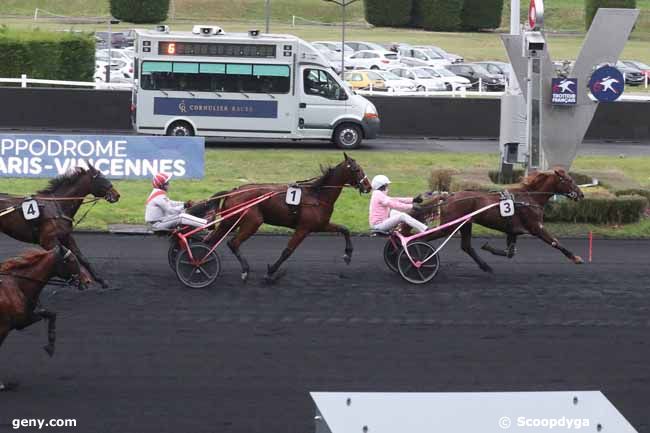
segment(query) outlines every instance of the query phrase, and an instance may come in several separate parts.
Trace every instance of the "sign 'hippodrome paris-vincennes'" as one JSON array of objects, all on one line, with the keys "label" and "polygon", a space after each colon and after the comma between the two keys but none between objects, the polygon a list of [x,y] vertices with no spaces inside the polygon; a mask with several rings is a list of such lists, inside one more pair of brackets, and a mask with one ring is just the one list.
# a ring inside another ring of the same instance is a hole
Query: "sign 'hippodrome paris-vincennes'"
[{"label": "sign 'hippodrome paris-vincennes'", "polygon": [[202,178],[204,174],[204,138],[194,137],[167,137],[100,135],[54,135],[0,134],[0,177],[52,177],[60,175],[77,166],[86,166],[88,161],[105,175],[111,178],[148,178],[160,171],[167,172],[181,178]]}]

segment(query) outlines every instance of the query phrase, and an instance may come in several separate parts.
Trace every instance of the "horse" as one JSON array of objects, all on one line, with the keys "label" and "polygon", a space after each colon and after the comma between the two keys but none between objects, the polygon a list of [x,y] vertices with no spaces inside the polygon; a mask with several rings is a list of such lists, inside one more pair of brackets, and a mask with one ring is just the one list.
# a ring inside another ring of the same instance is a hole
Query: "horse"
[{"label": "horse", "polygon": [[[544,228],[543,221],[544,206],[553,195],[563,195],[575,201],[582,199],[584,195],[572,178],[562,169],[552,171],[535,173],[524,179],[520,186],[509,189],[502,193],[471,191],[462,191],[447,195],[435,196],[428,211],[423,212],[424,207],[414,210],[412,215],[423,222],[439,211],[441,225],[455,220],[491,204],[497,203],[504,197],[512,197],[515,208],[513,217],[502,217],[498,207],[489,209],[475,216],[467,223],[460,228],[462,250],[470,256],[483,271],[493,273],[492,268],[480,257],[471,244],[472,232],[472,222],[507,234],[507,246],[505,250],[496,249],[486,242],[481,248],[495,255],[510,258],[515,257],[517,236],[527,233],[537,237],[561,252],[575,264],[583,264],[583,259],[562,246],[558,240]],[[457,224],[424,237],[420,240],[429,241],[450,235],[459,226]]]},{"label": "horse", "polygon": [[[282,184],[246,184],[229,191],[218,192],[212,197],[228,196],[216,199],[210,206],[223,212],[246,203],[266,193],[274,192],[276,194],[252,207],[240,218],[232,217],[224,220],[208,236],[207,241],[221,239],[237,227],[237,233],[226,244],[240,263],[242,281],[247,281],[250,269],[249,264],[240,251],[240,245],[256,232],[263,223],[295,229],[280,257],[273,265],[267,265],[266,281],[272,282],[282,275],[276,274],[282,263],[288,259],[310,232],[336,232],[342,234],[345,239],[344,261],[350,263],[353,250],[349,228],[330,222],[335,203],[339,197],[344,186],[349,185],[358,189],[361,194],[371,191],[371,185],[361,166],[344,152],[344,160],[334,167],[321,168],[322,176],[298,182],[293,186],[301,188],[301,199],[299,204],[295,206],[286,203],[287,188],[292,185]],[[196,208],[191,210],[196,215]]]},{"label": "horse", "polygon": [[[50,250],[43,251],[39,250],[29,251],[17,258],[9,259],[0,265],[0,347],[11,330],[21,330],[43,319],[48,321],[48,342],[44,349],[50,357],[54,355],[56,338],[56,314],[39,306],[39,296],[44,286],[54,277],[58,277],[68,280],[77,282],[79,290],[87,282],[80,278],[81,271],[79,262],[72,251],[58,244]],[[0,381],[0,391],[5,390],[6,386]]]},{"label": "horse", "polygon": [[[110,204],[119,201],[120,194],[103,174],[88,163],[88,169],[78,167],[65,174],[50,180],[48,186],[31,197],[18,197],[7,194],[0,194],[0,214],[3,210],[9,211],[0,217],[0,232],[23,242],[37,244],[46,249],[51,249],[56,245],[60,243],[71,250],[92,277],[96,281],[104,288],[108,287],[107,282],[98,275],[94,268],[80,250],[75,240],[72,236],[74,221],[73,219],[87,195],[91,194],[97,198],[105,198]],[[37,219],[26,220],[20,208],[22,203],[31,198],[37,201],[40,215]]]}]

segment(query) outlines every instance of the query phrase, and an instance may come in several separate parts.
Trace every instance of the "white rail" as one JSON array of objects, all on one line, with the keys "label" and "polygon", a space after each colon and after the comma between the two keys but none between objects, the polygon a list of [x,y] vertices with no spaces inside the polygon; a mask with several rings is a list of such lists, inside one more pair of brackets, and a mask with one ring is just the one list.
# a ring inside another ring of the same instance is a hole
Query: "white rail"
[{"label": "white rail", "polygon": [[72,81],[53,80],[28,78],[26,74],[22,74],[20,78],[0,78],[0,83],[18,84],[23,88],[27,88],[29,84],[44,84],[61,86],[80,87],[86,87],[98,89],[132,89],[133,84],[129,83],[112,83],[94,82]]}]

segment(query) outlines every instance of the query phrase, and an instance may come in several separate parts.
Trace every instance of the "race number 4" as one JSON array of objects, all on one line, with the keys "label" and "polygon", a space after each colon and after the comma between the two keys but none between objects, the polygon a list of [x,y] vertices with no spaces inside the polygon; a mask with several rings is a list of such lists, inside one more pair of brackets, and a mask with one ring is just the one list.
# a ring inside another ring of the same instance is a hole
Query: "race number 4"
[{"label": "race number 4", "polygon": [[30,200],[22,202],[22,209],[25,220],[31,220],[39,218],[40,214],[38,204],[36,200]]},{"label": "race number 4", "polygon": [[301,189],[296,187],[288,187],[287,189],[285,202],[290,205],[299,205],[301,201]]},{"label": "race number 4", "polygon": [[502,217],[509,217],[513,216],[515,212],[515,208],[514,203],[512,199],[506,199],[508,200],[504,200],[500,201],[500,213]]}]

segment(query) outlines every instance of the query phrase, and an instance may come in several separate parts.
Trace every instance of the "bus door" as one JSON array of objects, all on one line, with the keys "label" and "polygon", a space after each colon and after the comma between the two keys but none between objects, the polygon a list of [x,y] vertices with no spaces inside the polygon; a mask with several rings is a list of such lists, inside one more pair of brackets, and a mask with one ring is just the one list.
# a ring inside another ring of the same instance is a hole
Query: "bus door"
[{"label": "bus door", "polygon": [[331,71],[312,66],[302,66],[299,93],[298,127],[304,136],[319,138],[327,138],[331,136],[334,122],[346,113],[348,96],[345,90],[331,74]]}]

